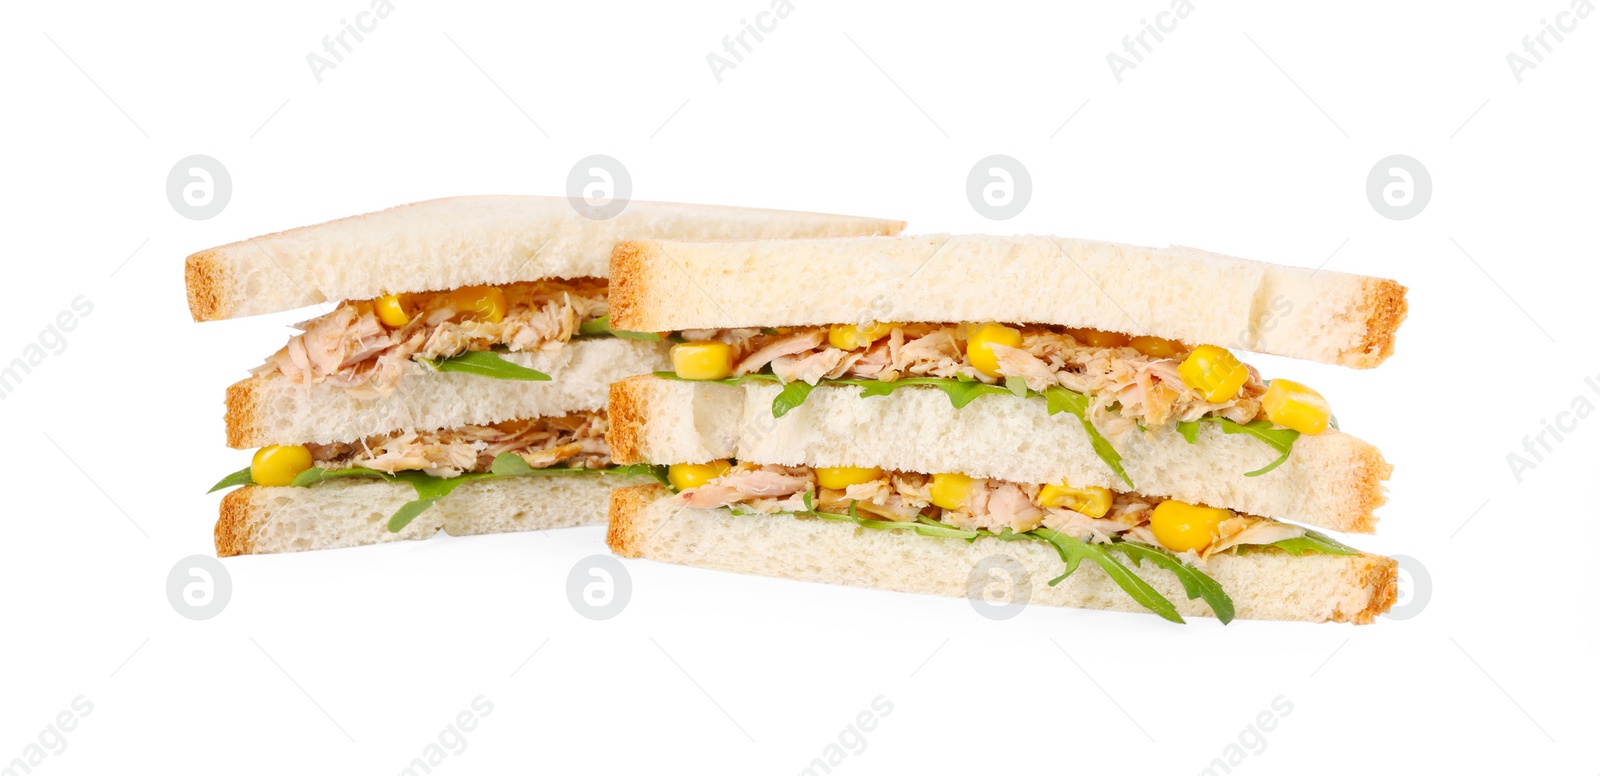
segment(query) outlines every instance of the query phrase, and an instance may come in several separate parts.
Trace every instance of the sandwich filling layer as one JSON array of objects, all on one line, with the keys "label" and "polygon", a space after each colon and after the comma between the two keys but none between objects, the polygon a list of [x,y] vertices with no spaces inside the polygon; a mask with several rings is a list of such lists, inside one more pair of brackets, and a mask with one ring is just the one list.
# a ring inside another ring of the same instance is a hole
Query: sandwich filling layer
[{"label": "sandwich filling layer", "polygon": [[977,324],[912,323],[778,329],[685,330],[681,337],[688,341],[720,341],[733,347],[733,377],[769,372],[785,383],[799,381],[814,385],[825,380],[862,379],[889,382],[915,377],[949,378],[993,385],[1016,379],[1036,393],[1058,385],[1091,398],[1095,424],[1113,437],[1135,429],[1216,416],[1244,424],[1264,417],[1261,399],[1267,388],[1254,368],[1242,364],[1240,387],[1222,401],[1213,401],[1182,378],[1179,368],[1193,349],[1178,342],[1046,326],[1021,326],[1017,342],[983,341],[986,358],[978,364],[971,354],[983,327]]},{"label": "sandwich filling layer", "polygon": [[597,411],[484,425],[470,425],[434,431],[400,431],[366,438],[355,443],[307,444],[314,467],[329,470],[362,468],[393,474],[400,471],[420,471],[435,477],[452,477],[467,473],[489,472],[497,456],[514,453],[534,469],[558,465],[576,468],[599,469],[612,465],[604,437],[608,423],[605,414]]},{"label": "sandwich filling layer", "polygon": [[295,325],[302,333],[293,336],[284,347],[251,372],[258,376],[277,375],[298,384],[329,383],[364,399],[390,395],[413,359],[434,363],[474,352],[497,351],[521,352],[558,350],[588,325],[608,315],[607,281],[595,277],[569,280],[549,280],[464,288],[452,291],[392,295],[371,300],[342,301],[332,312]]},{"label": "sandwich filling layer", "polygon": [[1133,541],[1166,549],[1194,561],[1249,545],[1274,545],[1308,537],[1326,539],[1302,527],[1270,519],[1100,488],[1075,488],[950,475],[864,469],[818,469],[741,463],[702,484],[680,490],[673,501],[691,508],[733,507],[741,512],[767,514],[820,511],[904,523],[936,523],[967,531],[1027,533],[1043,527],[1086,543]]}]

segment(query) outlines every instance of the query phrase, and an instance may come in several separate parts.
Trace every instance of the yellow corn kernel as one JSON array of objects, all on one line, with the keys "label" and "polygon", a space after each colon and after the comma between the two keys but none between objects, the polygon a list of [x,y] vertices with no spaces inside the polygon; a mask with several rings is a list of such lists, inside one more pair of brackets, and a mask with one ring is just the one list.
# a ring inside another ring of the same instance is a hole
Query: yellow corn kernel
[{"label": "yellow corn kernel", "polygon": [[971,365],[980,372],[991,377],[998,377],[999,373],[997,356],[989,345],[996,344],[1017,348],[1022,345],[1022,334],[1020,330],[995,323],[989,323],[981,326],[967,339],[966,354]]},{"label": "yellow corn kernel", "polygon": [[833,347],[848,351],[869,347],[878,340],[888,335],[895,328],[893,324],[873,321],[863,325],[849,324],[832,325],[829,330],[828,341]]},{"label": "yellow corn kernel", "polygon": [[1216,538],[1216,531],[1221,522],[1234,516],[1230,510],[1198,506],[1175,500],[1166,500],[1156,506],[1152,513],[1149,525],[1157,540],[1165,547],[1176,552],[1199,551],[1210,545]]},{"label": "yellow corn kernel", "polygon": [[1141,353],[1152,358],[1173,358],[1184,351],[1184,345],[1178,341],[1149,336],[1135,336],[1130,339],[1128,345]]},{"label": "yellow corn kernel", "polygon": [[1264,411],[1271,422],[1310,435],[1321,434],[1330,424],[1331,408],[1327,401],[1316,391],[1300,383],[1280,378],[1272,380],[1261,400]]},{"label": "yellow corn kernel", "polygon": [[1114,348],[1128,346],[1131,338],[1124,334],[1093,329],[1070,329],[1069,332],[1075,340],[1086,346],[1100,348]]},{"label": "yellow corn kernel", "polygon": [[291,485],[296,476],[312,467],[312,457],[308,448],[300,445],[269,445],[261,448],[254,454],[250,468],[252,481],[257,485],[270,486],[286,486]]},{"label": "yellow corn kernel", "polygon": [[674,371],[679,378],[694,380],[711,380],[727,378],[733,374],[733,351],[729,344],[718,341],[697,341],[677,344],[671,348],[671,358]]},{"label": "yellow corn kernel", "polygon": [[375,312],[382,323],[388,327],[398,329],[408,324],[414,311],[414,306],[410,303],[409,295],[403,294],[391,294],[380,297],[374,301]]},{"label": "yellow corn kernel", "polygon": [[673,464],[668,467],[668,480],[674,489],[681,491],[699,487],[724,474],[731,469],[731,463],[727,459],[700,464]]},{"label": "yellow corn kernel", "polygon": [[1211,403],[1223,403],[1235,398],[1249,377],[1249,370],[1226,349],[1211,345],[1201,345],[1193,350],[1178,367],[1178,371],[1184,382]]},{"label": "yellow corn kernel", "polygon": [[460,311],[468,313],[477,320],[497,323],[501,321],[508,308],[508,303],[503,290],[493,286],[474,286],[457,289],[450,294],[450,303]]},{"label": "yellow corn kernel", "polygon": [[875,467],[819,467],[815,469],[818,485],[823,488],[838,490],[843,490],[849,486],[873,481],[882,476],[882,469]]},{"label": "yellow corn kernel", "polygon": [[952,473],[933,474],[930,490],[930,498],[934,506],[954,510],[963,508],[973,488],[974,480],[966,475]]},{"label": "yellow corn kernel", "polygon": [[1093,518],[1103,517],[1110,509],[1112,502],[1112,494],[1109,488],[1093,486],[1077,489],[1063,482],[1061,485],[1046,484],[1040,490],[1036,501],[1042,507],[1063,507]]}]

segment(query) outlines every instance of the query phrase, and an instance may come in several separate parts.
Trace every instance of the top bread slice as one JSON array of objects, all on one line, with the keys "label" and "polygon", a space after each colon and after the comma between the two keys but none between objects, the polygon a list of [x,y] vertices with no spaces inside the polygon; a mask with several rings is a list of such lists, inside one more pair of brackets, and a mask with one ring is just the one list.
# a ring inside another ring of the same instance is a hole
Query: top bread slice
[{"label": "top bread slice", "polygon": [[642,240],[619,243],[611,256],[611,322],[618,328],[639,331],[814,325],[876,321],[915,322],[991,321],[1061,325],[1175,339],[1192,345],[1210,344],[1358,368],[1372,368],[1393,354],[1395,333],[1406,313],[1406,288],[1393,280],[1268,264],[1182,247],[1156,248],[1046,236],[931,235],[725,242]]},{"label": "top bread slice", "polygon": [[1218,507],[1344,532],[1373,533],[1391,468],[1373,445],[1333,429],[1297,438],[1287,462],[1256,478],[1243,475],[1273,461],[1278,453],[1249,435],[1224,433],[1211,424],[1201,424],[1193,445],[1171,430],[1114,441],[1134,485],[1130,489],[1099,459],[1080,423],[1069,412],[1049,416],[1043,399],[988,394],[957,410],[939,389],[907,387],[886,396],[861,397],[859,387],[822,385],[813,390],[802,405],[775,419],[770,410],[780,386],[769,383],[728,384],[682,381],[641,374],[610,386],[608,444],[616,463],[699,463],[726,458],[772,465],[878,467],[929,474],[947,472],[1026,483],[1070,483]]},{"label": "top bread slice", "polygon": [[615,217],[604,221],[581,214],[566,197],[469,196],[431,200],[263,236],[195,253],[187,258],[185,272],[191,314],[196,321],[218,320],[288,310],[329,301],[372,298],[390,293],[437,291],[466,286],[555,278],[604,277],[613,243],[625,239],[747,239],[898,234],[904,222],[869,218],[745,208],[635,201]]}]

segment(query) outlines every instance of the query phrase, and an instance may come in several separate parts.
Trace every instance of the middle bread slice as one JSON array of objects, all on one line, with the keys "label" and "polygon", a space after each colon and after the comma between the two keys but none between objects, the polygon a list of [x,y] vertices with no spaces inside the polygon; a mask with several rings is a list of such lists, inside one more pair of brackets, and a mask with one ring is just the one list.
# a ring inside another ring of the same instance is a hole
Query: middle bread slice
[{"label": "middle bread slice", "polygon": [[[611,386],[609,445],[617,463],[703,462],[726,458],[792,466],[871,466],[918,472],[958,471],[974,476],[1030,483],[1068,482],[1126,492],[1134,490],[1108,469],[1080,423],[1069,413],[1049,414],[1044,399],[998,395],[980,396],[958,410],[938,389],[916,387],[864,398],[859,387],[818,385],[803,404],[774,419],[771,407],[782,387],[762,381],[731,385],[640,375]],[[1260,476],[1245,476],[1274,460],[1278,453],[1246,434],[1226,434],[1209,424],[1201,424],[1193,444],[1177,433],[1134,435],[1117,442],[1123,465],[1140,494],[1277,518],[1342,532],[1373,533],[1391,468],[1374,446],[1336,430],[1299,438],[1285,463]]]}]

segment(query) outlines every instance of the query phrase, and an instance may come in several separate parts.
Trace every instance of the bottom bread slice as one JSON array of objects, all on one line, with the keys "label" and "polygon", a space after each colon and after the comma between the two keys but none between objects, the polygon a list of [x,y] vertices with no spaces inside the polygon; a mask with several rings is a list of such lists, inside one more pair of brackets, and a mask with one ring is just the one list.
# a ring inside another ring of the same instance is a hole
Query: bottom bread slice
[{"label": "bottom bread slice", "polygon": [[411,485],[371,480],[356,482],[327,482],[307,488],[246,486],[229,493],[222,501],[215,530],[215,545],[219,557],[335,548],[430,538],[442,530],[454,536],[525,531],[604,523],[608,496],[613,486],[649,480],[625,479],[610,475],[588,474],[582,475],[497,478],[462,484],[396,534],[386,530],[392,513],[416,497]]},{"label": "bottom bread slice", "polygon": [[[734,515],[726,509],[689,509],[666,502],[668,492],[657,484],[620,488],[611,495],[607,543],[617,555],[742,573],[916,593],[967,596],[974,579],[980,591],[988,581],[989,568],[1019,569],[1026,580],[1012,583],[1028,590],[1015,596],[1026,603],[1138,612],[1146,612],[1097,567],[1087,561],[1058,586],[1047,585],[1064,569],[1058,553],[1042,542],[934,538],[903,531],[866,529],[845,522],[780,515]],[[1247,619],[1369,623],[1393,604],[1397,589],[1397,562],[1377,555],[1290,554],[1275,549],[1212,557],[1199,567],[1225,589],[1235,604],[1237,617]],[[1184,616],[1213,616],[1203,599],[1188,600],[1175,575],[1147,563],[1133,570],[1171,601]]]}]

